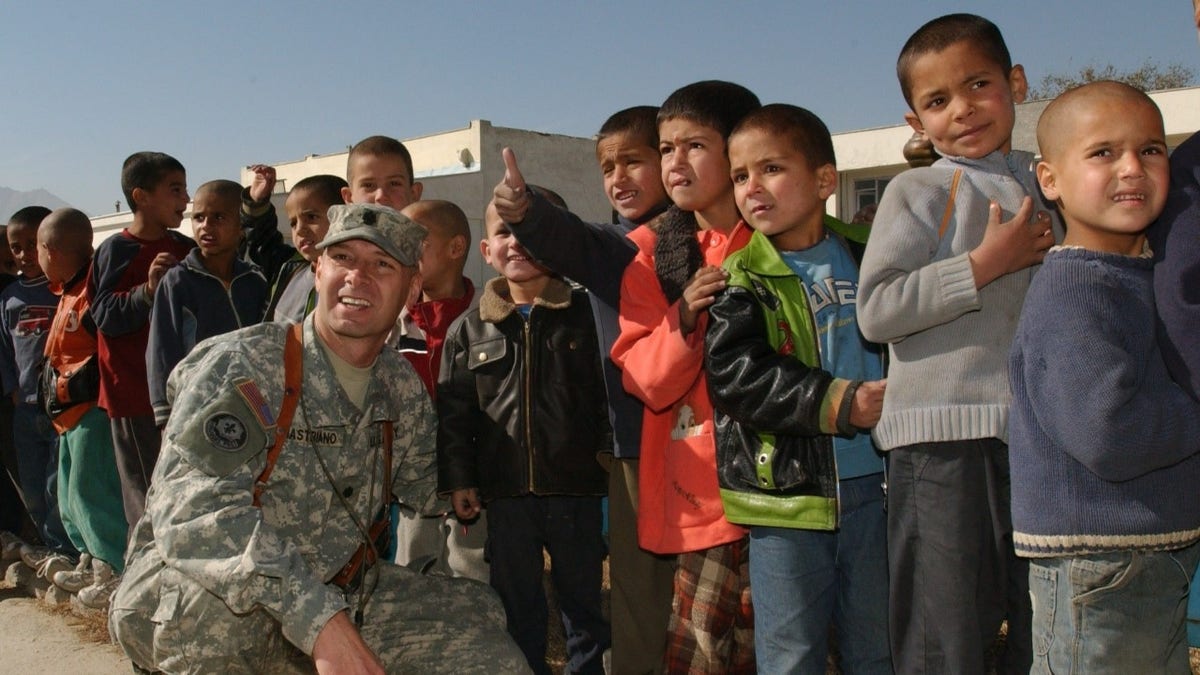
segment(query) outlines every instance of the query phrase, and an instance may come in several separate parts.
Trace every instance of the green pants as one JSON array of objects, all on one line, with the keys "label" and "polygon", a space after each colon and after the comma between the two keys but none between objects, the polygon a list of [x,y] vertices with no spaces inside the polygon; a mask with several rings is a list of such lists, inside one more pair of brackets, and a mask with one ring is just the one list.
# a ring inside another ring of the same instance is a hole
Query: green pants
[{"label": "green pants", "polygon": [[69,539],[79,551],[88,553],[112,566],[116,573],[123,571],[127,532],[119,478],[116,467],[109,419],[103,410],[93,406],[75,426],[59,435],[59,468],[57,478],[60,514]]}]

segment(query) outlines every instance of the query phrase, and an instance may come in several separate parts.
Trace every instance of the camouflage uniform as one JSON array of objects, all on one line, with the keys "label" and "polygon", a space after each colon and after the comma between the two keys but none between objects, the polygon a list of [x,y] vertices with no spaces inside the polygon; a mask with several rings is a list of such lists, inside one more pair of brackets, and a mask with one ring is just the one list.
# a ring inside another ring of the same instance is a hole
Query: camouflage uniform
[{"label": "camouflage uniform", "polygon": [[473,581],[424,576],[385,563],[373,566],[359,592],[348,593],[329,583],[363,540],[335,488],[366,528],[383,503],[382,454],[383,420],[394,420],[392,490],[402,502],[422,512],[433,510],[435,479],[435,420],[429,397],[409,364],[393,350],[384,350],[375,362],[362,413],[347,399],[315,334],[312,315],[303,323],[303,390],[288,437],[261,498],[261,509],[252,505],[253,484],[263,469],[282,398],[285,326],[266,323],[202,342],[172,373],[167,390],[175,409],[164,431],[163,446],[148,495],[146,515],[137,524],[127,555],[125,576],[110,605],[110,631],[138,666],[170,672],[313,672],[310,654],[318,632],[336,612],[350,608],[352,617],[366,598],[361,634],[391,672],[528,672],[521,654],[505,633],[503,608],[488,587]]}]

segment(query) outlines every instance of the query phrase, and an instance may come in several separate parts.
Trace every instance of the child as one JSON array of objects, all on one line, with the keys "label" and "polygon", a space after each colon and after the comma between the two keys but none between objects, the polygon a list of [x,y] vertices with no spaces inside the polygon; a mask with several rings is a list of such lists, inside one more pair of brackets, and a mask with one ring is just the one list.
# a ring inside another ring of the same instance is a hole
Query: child
[{"label": "child", "polygon": [[474,285],[463,273],[470,244],[470,230],[466,215],[456,204],[441,200],[415,201],[400,211],[412,220],[424,226],[428,232],[420,260],[421,288],[420,299],[402,309],[391,343],[404,354],[424,381],[431,395],[435,395],[443,342],[451,322],[464,312],[478,305]]},{"label": "child", "polygon": [[52,580],[61,589],[74,593],[85,606],[103,609],[122,572],[127,526],[122,505],[120,480],[115,462],[109,418],[95,403],[100,390],[95,329],[86,298],[87,279],[92,256],[92,228],[88,217],[78,210],[66,208],[53,211],[43,222],[37,233],[37,257],[53,291],[61,296],[45,345],[45,397],[58,438],[58,494],[63,523],[74,546],[83,554],[75,571],[59,571]]},{"label": "child", "polygon": [[192,215],[193,230],[199,244],[181,263],[166,272],[156,290],[151,314],[146,363],[151,402],[158,427],[165,425],[171,409],[166,393],[167,379],[177,363],[201,340],[260,322],[267,297],[267,281],[258,268],[237,258],[242,232],[239,216],[241,204],[242,186],[232,181],[216,180],[202,184],[195,194]]},{"label": "child", "polygon": [[329,227],[328,210],[330,206],[345,203],[340,191],[348,185],[341,177],[325,174],[306,177],[293,186],[285,202],[285,211],[290,225],[292,245],[285,243],[278,229],[275,211],[270,201],[276,180],[275,169],[265,164],[251,167],[255,174],[251,185],[243,191],[242,224],[247,236],[243,245],[246,255],[262,269],[271,289],[263,320],[297,324],[313,309],[315,301],[313,267],[320,254],[316,247],[323,239]]},{"label": "child", "polygon": [[1015,671],[1029,670],[1030,652],[1025,568],[1011,550],[1006,435],[1009,395],[1005,359],[1033,268],[1061,230],[1042,213],[1030,224],[1036,188],[1030,153],[1011,150],[1016,103],[1023,101],[1027,86],[1022,66],[1014,66],[997,26],[977,15],[953,14],[930,21],[910,37],[899,55],[897,70],[903,94],[912,111],[904,117],[915,130],[925,133],[943,158],[930,167],[906,171],[891,181],[879,207],[861,268],[858,299],[859,325],[867,340],[889,343],[890,369],[882,416],[873,433],[878,448],[891,452],[888,491],[891,649],[896,672],[978,673],[1003,619],[1008,615],[1008,667]]},{"label": "child", "polygon": [[401,141],[385,136],[371,136],[352,146],[347,159],[347,181],[350,185],[342,190],[342,196],[346,203],[377,203],[399,210],[420,199],[424,186],[413,179],[414,172],[411,155]]},{"label": "child", "polygon": [[[661,214],[669,204],[660,171],[656,106],[638,106],[613,113],[600,128],[595,147],[605,193],[618,217],[618,223],[586,223],[566,210],[553,208],[540,191],[528,190],[512,151],[505,149],[506,177],[493,190],[497,211],[528,251],[549,268],[588,288],[600,347],[606,356],[619,333],[618,313],[621,276],[638,251],[628,234]],[[620,371],[608,356],[602,359],[614,446],[609,472],[609,500],[610,612],[613,631],[612,671],[620,673],[661,673],[671,599],[674,557],[651,553],[638,546],[637,518],[639,454],[644,406],[621,385]]]},{"label": "child", "polygon": [[[465,312],[478,307],[478,296],[470,279],[463,275],[470,239],[470,228],[465,214],[455,203],[439,200],[415,201],[403,209],[402,214],[426,228],[427,233],[419,264],[421,289],[419,298],[402,309],[389,342],[407,358],[423,381],[431,396],[435,396],[445,337],[452,322]],[[423,558],[436,560],[436,570],[455,576],[464,576],[487,583],[489,574],[484,552],[486,540],[486,513],[469,522],[459,522],[451,511],[443,515],[423,516],[410,509],[401,507],[397,513],[396,564],[408,565]]]},{"label": "child", "polygon": [[740,248],[750,234],[739,223],[725,148],[727,136],[744,115],[759,107],[757,96],[739,85],[713,80],[687,85],[668,96],[657,116],[662,181],[674,205],[651,227],[640,227],[630,235],[640,250],[623,274],[620,297],[620,334],[611,350],[612,358],[623,371],[623,386],[645,404],[639,473],[638,533],[641,547],[659,554],[679,554],[664,665],[667,672],[754,673],[753,620],[749,592],[746,530],[725,520],[717,489],[712,413],[702,366],[704,331],[713,294],[725,286],[725,274],[717,267],[728,251]]},{"label": "child", "polygon": [[1144,93],[1120,82],[1098,82],[1071,89],[1048,105],[1038,122],[1037,137],[1043,157],[1036,170],[1044,194],[1058,204],[1067,229],[1062,247],[1052,248],[1030,287],[1013,345],[1010,368],[1013,396],[1011,434],[1014,543],[1018,554],[1029,557],[1037,658],[1032,672],[1143,673],[1189,673],[1184,623],[1189,582],[1200,558],[1200,497],[1194,487],[1200,478],[1200,406],[1170,379],[1150,325],[1154,322],[1151,260],[1143,231],[1163,209],[1168,190],[1168,162],[1163,122],[1157,107]]},{"label": "child", "polygon": [[489,526],[487,545],[491,584],[503,599],[510,632],[536,674],[550,673],[545,662],[547,611],[542,584],[544,549],[550,553],[552,577],[567,634],[568,672],[600,673],[602,654],[609,645],[609,627],[601,614],[601,583],[604,546],[601,534],[601,502],[605,477],[595,455],[611,450],[611,430],[607,422],[598,348],[586,293],[572,288],[532,260],[491,206],[485,213],[485,239],[480,243],[483,256],[502,276],[486,284],[478,308],[465,313],[452,327],[446,339],[436,402],[439,415],[438,450],[439,494],[449,494],[458,518],[468,521],[479,515],[482,501],[487,503]]},{"label": "child", "polygon": [[710,308],[704,365],[716,414],[718,475],[727,519],[750,526],[750,575],[755,618],[755,651],[760,672],[825,674],[830,623],[835,621],[841,669],[849,673],[892,673],[887,636],[887,561],[882,462],[866,432],[879,418],[884,392],[881,351],[861,338],[855,318],[856,262],[847,243],[850,228],[825,216],[825,202],[836,190],[837,176],[832,140],[826,127],[812,112],[776,103],[750,113],[735,127],[728,144],[735,198],[742,214],[755,231],[747,245],[724,260],[729,283]]},{"label": "child", "polygon": [[11,218],[6,231],[8,242],[18,267],[19,279],[0,292],[0,372],[4,390],[14,403],[12,438],[16,453],[20,488],[28,511],[45,546],[26,546],[21,549],[22,560],[49,582],[57,571],[70,570],[75,564],[75,551],[63,526],[57,502],[57,438],[49,419],[38,405],[38,381],[47,332],[53,319],[57,301],[38,262],[36,241],[39,225],[51,210],[40,206],[30,206],[17,211]]},{"label": "child", "polygon": [[149,395],[146,359],[150,312],[157,287],[167,270],[196,246],[193,240],[175,231],[180,225],[189,201],[184,168],[175,158],[160,152],[137,152],[127,158],[122,166],[122,190],[133,214],[133,224],[102,242],[96,252],[88,285],[88,300],[98,329],[97,344],[100,372],[99,406],[107,412],[111,420],[114,451],[121,480],[123,504],[128,525],[131,529],[144,512],[145,495],[159,450],[160,437]]}]

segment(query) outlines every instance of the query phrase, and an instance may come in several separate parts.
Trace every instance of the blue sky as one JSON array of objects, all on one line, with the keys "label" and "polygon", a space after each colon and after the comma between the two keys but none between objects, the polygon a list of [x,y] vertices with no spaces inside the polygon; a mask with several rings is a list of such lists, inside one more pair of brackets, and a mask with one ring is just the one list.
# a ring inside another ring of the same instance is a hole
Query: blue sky
[{"label": "blue sky", "polygon": [[1133,68],[1148,59],[1200,68],[1200,52],[1188,0],[1109,0],[970,2],[872,0],[696,2],[642,0],[530,2],[223,2],[42,2],[0,5],[0,85],[7,96],[0,114],[0,185],[20,190],[45,188],[92,215],[108,213],[119,198],[119,165],[133,150],[165,150],[185,163],[191,188],[213,178],[238,178],[238,167],[261,161],[273,163],[338,151],[369,134],[382,133],[403,138],[463,127],[473,118],[487,119],[498,125],[590,137],[609,113],[634,104],[658,104],[676,87],[700,79],[728,79],[747,85],[765,102],[788,102],[811,108],[836,132],[899,123],[905,110],[893,72],[895,56],[909,34],[927,20],[952,11],[973,11],[996,21],[1033,83],[1047,73],[1073,71],[1090,64]]}]

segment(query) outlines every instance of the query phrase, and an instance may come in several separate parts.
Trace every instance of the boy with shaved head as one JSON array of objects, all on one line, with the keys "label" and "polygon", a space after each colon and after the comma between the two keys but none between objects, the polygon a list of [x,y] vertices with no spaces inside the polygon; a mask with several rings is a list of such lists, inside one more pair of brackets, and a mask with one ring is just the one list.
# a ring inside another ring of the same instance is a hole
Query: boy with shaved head
[{"label": "boy with shaved head", "polygon": [[1200,558],[1200,454],[1200,406],[1171,380],[1155,336],[1152,262],[1144,231],[1163,209],[1168,189],[1168,160],[1162,118],[1155,104],[1142,92],[1119,82],[1097,82],[1070,90],[1051,103],[1040,118],[1036,135],[1044,157],[1035,170],[1044,195],[1056,202],[1066,224],[1064,244],[1050,249],[1030,286],[1012,347],[1009,372],[1013,395],[1009,433],[1014,544],[1018,554],[1031,560],[1029,577],[1034,616],[1035,672],[1189,672],[1184,622],[1189,582]]},{"label": "boy with shaved head", "polygon": [[82,553],[76,570],[56,572],[51,581],[67,592],[78,593],[79,601],[90,607],[103,608],[122,571],[127,528],[108,415],[96,404],[99,393],[96,326],[91,314],[86,286],[93,254],[91,223],[85,213],[66,207],[50,213],[37,231],[37,258],[53,292],[59,295],[58,307],[46,338],[42,397],[58,437],[58,470],[57,485],[62,522],[73,545]]},{"label": "boy with shaved head", "polygon": [[[442,200],[423,200],[410,203],[400,212],[428,230],[419,263],[420,279],[420,297],[403,308],[388,342],[407,358],[423,381],[431,396],[435,396],[443,346],[450,324],[462,314],[478,306],[478,296],[471,280],[463,275],[471,239],[467,217],[461,208],[451,202]],[[436,569],[455,576],[463,576],[486,582],[489,577],[489,566],[483,557],[486,538],[486,515],[482,513],[468,523],[460,523],[452,510],[442,515],[423,516],[410,509],[401,508],[396,518],[396,564],[407,565],[432,560]]]}]

